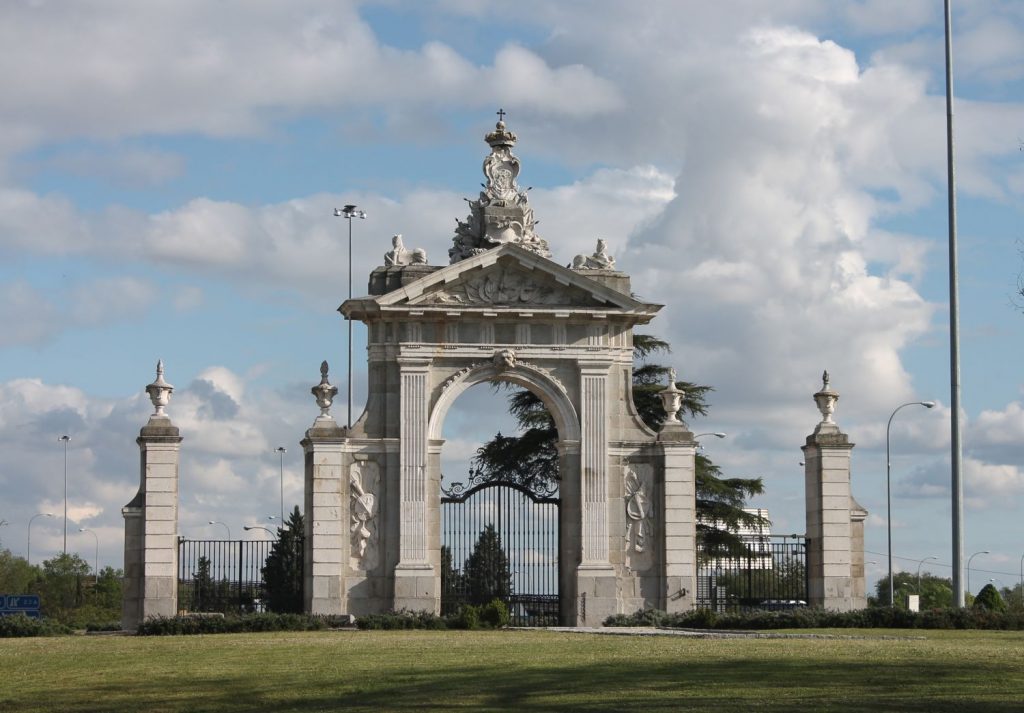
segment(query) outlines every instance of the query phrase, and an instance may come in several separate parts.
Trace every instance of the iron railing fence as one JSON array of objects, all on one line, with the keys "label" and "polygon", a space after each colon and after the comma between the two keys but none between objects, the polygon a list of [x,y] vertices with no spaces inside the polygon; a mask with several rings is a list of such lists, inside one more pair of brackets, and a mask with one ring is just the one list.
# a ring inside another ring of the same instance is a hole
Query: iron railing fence
[{"label": "iron railing fence", "polygon": [[751,535],[742,537],[746,552],[738,556],[722,556],[698,552],[697,606],[718,611],[764,609],[789,609],[806,606],[808,598],[807,568],[806,564],[807,538],[796,535]]},{"label": "iron railing fence", "polygon": [[226,613],[263,611],[264,585],[262,570],[274,544],[273,540],[189,540],[182,537],[179,541],[178,606],[180,612],[221,612]]}]

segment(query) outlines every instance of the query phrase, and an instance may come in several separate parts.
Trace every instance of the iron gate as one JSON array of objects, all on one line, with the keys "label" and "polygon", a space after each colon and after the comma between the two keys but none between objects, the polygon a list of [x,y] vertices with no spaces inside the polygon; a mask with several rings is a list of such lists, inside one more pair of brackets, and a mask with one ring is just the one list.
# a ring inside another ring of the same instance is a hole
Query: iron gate
[{"label": "iron gate", "polygon": [[559,501],[557,482],[528,485],[499,481],[486,481],[474,473],[467,484],[454,483],[447,489],[442,485],[441,609],[443,615],[455,614],[463,604],[482,605],[497,597],[508,605],[512,626],[554,626],[560,624],[559,567]]},{"label": "iron gate", "polygon": [[178,605],[180,612],[221,612],[226,613],[263,611],[263,582],[262,569],[274,543],[272,540],[187,540],[182,537],[179,541]]},{"label": "iron gate", "polygon": [[807,538],[796,535],[782,536],[754,535],[742,537],[746,552],[738,556],[718,556],[700,552],[697,585],[697,606],[718,611],[752,609],[765,609],[778,610],[807,606],[808,594],[806,560]]}]

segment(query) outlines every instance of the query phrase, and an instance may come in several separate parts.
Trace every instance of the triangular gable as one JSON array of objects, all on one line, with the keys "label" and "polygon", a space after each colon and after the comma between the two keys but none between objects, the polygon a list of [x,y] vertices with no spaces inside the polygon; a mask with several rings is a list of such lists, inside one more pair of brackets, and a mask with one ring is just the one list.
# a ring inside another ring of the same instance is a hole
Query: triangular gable
[{"label": "triangular gable", "polygon": [[506,244],[435,271],[401,288],[375,298],[380,308],[442,308],[446,306],[480,308],[503,307],[542,309],[577,308],[634,312],[656,311],[659,306],[645,303],[591,279],[582,272],[565,268],[549,260],[511,244]]}]

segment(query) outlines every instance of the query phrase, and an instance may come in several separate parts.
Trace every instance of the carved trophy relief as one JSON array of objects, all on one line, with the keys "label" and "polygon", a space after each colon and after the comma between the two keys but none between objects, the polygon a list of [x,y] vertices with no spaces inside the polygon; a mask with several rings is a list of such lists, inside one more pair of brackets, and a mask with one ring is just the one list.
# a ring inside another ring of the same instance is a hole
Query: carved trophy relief
[{"label": "carved trophy relief", "polygon": [[352,569],[368,571],[376,567],[377,561],[377,547],[379,523],[378,512],[379,468],[376,462],[369,461],[353,463],[349,470],[350,501],[350,537],[351,541],[350,558],[350,565]]},{"label": "carved trophy relief", "polygon": [[626,520],[625,547],[625,563],[630,570],[635,571],[649,568],[652,564],[653,534],[653,514],[652,491],[653,470],[649,464],[626,464],[623,469],[624,501]]}]

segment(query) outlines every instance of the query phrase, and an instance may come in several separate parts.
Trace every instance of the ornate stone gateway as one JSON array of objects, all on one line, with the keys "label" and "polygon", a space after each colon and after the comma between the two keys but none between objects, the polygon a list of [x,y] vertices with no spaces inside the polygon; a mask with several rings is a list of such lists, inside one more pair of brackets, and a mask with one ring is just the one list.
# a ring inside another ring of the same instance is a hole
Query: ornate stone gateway
[{"label": "ornate stone gateway", "polygon": [[[509,382],[536,393],[553,416],[559,437],[560,506],[557,516],[557,586],[544,593],[561,594],[560,623],[597,625],[610,614],[649,608],[676,610],[692,607],[695,584],[694,439],[684,424],[672,419],[659,435],[642,423],[632,402],[632,328],[649,322],[662,307],[632,295],[629,276],[616,270],[603,240],[592,256],[577,256],[571,269],[550,260],[549,244],[538,236],[532,210],[517,182],[521,164],[511,151],[517,137],[500,121],[485,138],[492,151],[483,164],[487,182],[464,222],[458,219],[448,267],[431,266],[398,241],[369,279],[369,296],[347,300],[339,310],[348,318],[362,320],[368,327],[369,393],[365,412],[349,430],[338,426],[325,408],[303,442],[306,453],[306,600],[310,612],[362,614],[393,609],[441,611],[444,569],[465,563],[443,548],[440,458],[443,422],[451,404],[467,389],[480,382]],[[323,408],[332,395],[326,374],[317,391]],[[674,388],[667,391],[667,410],[678,410]]]},{"label": "ornate stone gateway", "polygon": [[507,603],[512,626],[554,626],[561,622],[559,582],[559,503],[557,481],[524,483],[485,479],[480,473],[471,473],[470,481],[442,485],[441,584],[441,614],[455,614],[463,604],[485,605],[495,598]]},{"label": "ornate stone gateway", "polygon": [[[566,268],[550,259],[549,244],[538,236],[532,210],[517,183],[521,162],[511,153],[517,137],[500,121],[486,139],[492,151],[483,164],[487,182],[465,221],[457,221],[448,267],[430,266],[423,250],[406,248],[400,235],[370,277],[369,295],[344,302],[339,311],[368,326],[369,395],[365,413],[349,428],[341,428],[329,414],[337,388],[330,384],[326,361],[313,392],[321,411],[302,441],[305,457],[304,599],[307,612],[359,615],[397,609],[441,611],[444,588],[471,554],[457,556],[442,534],[440,457],[444,417],[457,397],[474,384],[501,381],[530,390],[543,401],[558,428],[559,504],[557,511],[557,587],[546,584],[536,597],[557,591],[559,623],[597,626],[611,614],[656,608],[672,612],[693,609],[697,584],[694,436],[677,417],[682,397],[673,374],[661,395],[667,418],[657,434],[642,422],[632,401],[633,327],[649,323],[661,308],[632,294],[629,275],[618,271],[603,239],[592,255],[577,255]],[[156,381],[145,387],[156,409],[136,440],[140,448],[139,489],[125,508],[125,573],[123,626],[129,630],[148,617],[173,615],[178,609],[178,465],[181,436],[165,412],[173,387],[164,381],[161,362]],[[812,606],[846,610],[865,606],[863,535],[865,512],[850,491],[850,441],[831,418],[838,397],[825,374],[815,398],[823,417],[803,447],[805,462],[807,602]],[[503,552],[511,536],[495,524],[493,539],[482,522],[470,536],[492,540],[491,552]],[[483,486],[472,497],[507,491]],[[754,566],[744,570],[752,582]],[[509,589],[518,582],[513,569]]]}]

